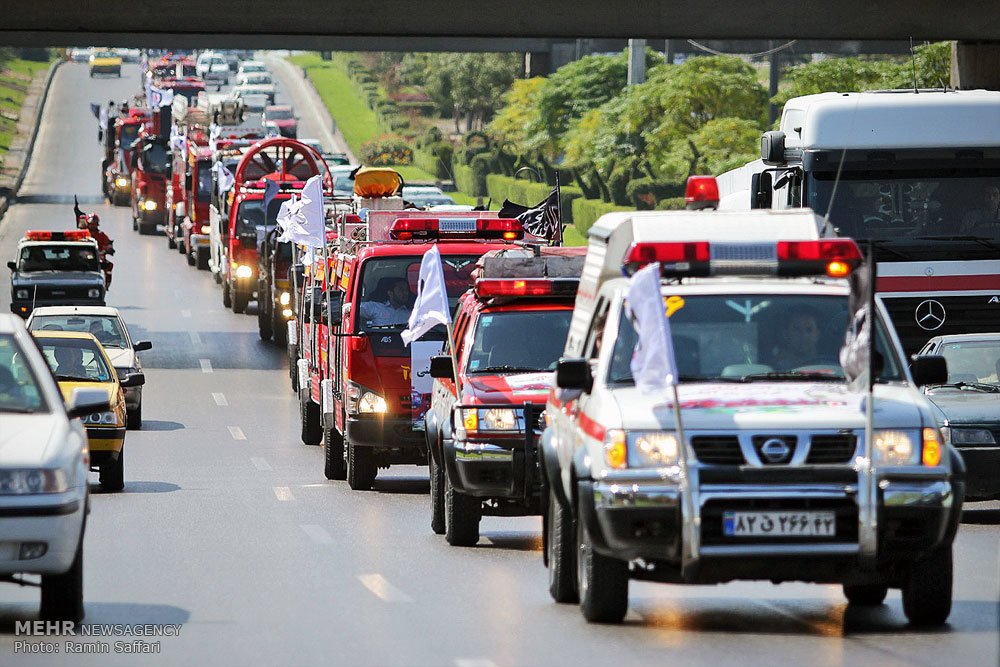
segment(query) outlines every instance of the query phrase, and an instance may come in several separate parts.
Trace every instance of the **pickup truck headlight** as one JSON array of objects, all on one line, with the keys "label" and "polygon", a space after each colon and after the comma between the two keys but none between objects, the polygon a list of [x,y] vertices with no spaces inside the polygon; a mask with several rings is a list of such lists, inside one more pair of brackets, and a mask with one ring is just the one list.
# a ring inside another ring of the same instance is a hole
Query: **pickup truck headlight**
[{"label": "pickup truck headlight", "polygon": [[100,298],[101,292],[99,288],[92,288],[88,290],[88,298]]},{"label": "pickup truck headlight", "polygon": [[25,289],[18,289],[15,293],[15,298],[19,300],[25,300],[29,298],[29,290]]},{"label": "pickup truck headlight", "polygon": [[83,422],[88,425],[117,425],[117,417],[113,411],[94,413],[83,418]]},{"label": "pickup truck headlight", "polygon": [[917,463],[920,449],[909,432],[894,430],[876,430],[873,437],[872,452],[874,463],[890,465],[912,465]]},{"label": "pickup truck headlight", "polygon": [[517,410],[510,408],[464,408],[459,411],[460,426],[463,433],[462,438],[465,434],[481,432],[507,432],[518,431],[522,429],[518,421],[519,414]]},{"label": "pickup truck headlight", "polygon": [[629,467],[653,467],[657,468],[677,465],[679,457],[679,442],[675,433],[660,431],[625,431],[618,429],[612,429],[607,432],[604,445],[606,462],[611,468],[622,469]]},{"label": "pickup truck headlight", "polygon": [[13,495],[51,493],[62,493],[68,490],[67,478],[64,470],[36,469],[9,469],[0,471],[0,495]]},{"label": "pickup truck headlight", "polygon": [[992,445],[996,444],[996,440],[990,430],[983,428],[949,427],[944,427],[941,430],[944,441],[949,442],[954,445]]}]

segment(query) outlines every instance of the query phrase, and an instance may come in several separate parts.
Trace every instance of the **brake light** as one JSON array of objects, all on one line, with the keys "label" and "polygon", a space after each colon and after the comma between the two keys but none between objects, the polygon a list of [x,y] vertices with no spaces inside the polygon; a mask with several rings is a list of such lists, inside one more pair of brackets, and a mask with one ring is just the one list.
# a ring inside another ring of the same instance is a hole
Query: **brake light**
[{"label": "brake light", "polygon": [[709,208],[717,209],[719,204],[719,191],[717,182],[714,176],[698,175],[688,177],[686,187],[685,196],[686,208],[694,210]]},{"label": "brake light", "polygon": [[521,222],[515,219],[499,218],[494,219],[479,219],[477,222],[477,235],[481,238],[497,238],[507,240],[513,240],[522,238],[524,234]]},{"label": "brake light", "polygon": [[407,240],[437,238],[439,231],[439,221],[436,219],[412,218],[404,218],[395,220],[389,232],[390,238],[398,240]]},{"label": "brake light", "polygon": [[707,262],[710,258],[710,244],[706,242],[681,242],[677,243],[635,243],[630,247],[625,260],[626,264],[637,263],[641,265],[656,261],[663,263],[684,262]]},{"label": "brake light", "polygon": [[526,296],[575,295],[579,280],[574,278],[548,279],[544,278],[524,279],[491,279],[481,278],[475,282],[475,292],[480,297],[511,296]]}]

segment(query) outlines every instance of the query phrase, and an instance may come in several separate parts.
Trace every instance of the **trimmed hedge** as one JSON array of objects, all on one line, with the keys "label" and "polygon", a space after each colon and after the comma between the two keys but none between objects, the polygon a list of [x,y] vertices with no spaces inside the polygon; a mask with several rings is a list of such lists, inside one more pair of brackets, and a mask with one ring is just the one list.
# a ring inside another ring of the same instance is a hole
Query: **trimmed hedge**
[{"label": "trimmed hedge", "polygon": [[580,234],[586,237],[591,226],[604,214],[615,211],[634,211],[634,207],[620,206],[600,200],[577,198],[572,202],[573,220],[574,226]]},{"label": "trimmed hedge", "polygon": [[452,168],[456,189],[460,191],[475,197],[486,196],[485,177],[480,188],[480,183],[471,167],[460,164],[458,160],[452,161]]},{"label": "trimmed hedge", "polygon": [[[501,205],[505,199],[527,206],[533,206],[544,200],[550,193],[553,186],[542,183],[537,183],[496,174],[488,174],[486,178],[487,193],[496,205]],[[574,223],[573,213],[574,202],[582,197],[582,191],[574,186],[561,186],[561,211],[564,225]]]}]

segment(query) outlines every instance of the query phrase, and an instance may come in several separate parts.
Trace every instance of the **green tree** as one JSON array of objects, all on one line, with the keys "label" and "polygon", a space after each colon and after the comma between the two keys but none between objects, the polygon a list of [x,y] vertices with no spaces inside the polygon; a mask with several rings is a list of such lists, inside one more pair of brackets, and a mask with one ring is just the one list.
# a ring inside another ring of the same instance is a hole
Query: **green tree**
[{"label": "green tree", "polygon": [[771,101],[780,106],[793,97],[832,91],[839,92],[856,92],[880,87],[890,67],[890,63],[883,61],[864,60],[853,57],[822,60],[790,68],[784,71],[785,82],[780,91]]},{"label": "green tree", "polygon": [[511,85],[521,70],[521,64],[518,54],[478,53],[445,53],[428,56],[425,89],[442,111],[452,108],[456,115],[456,129],[459,115],[466,115],[468,130],[477,125],[481,128],[492,116],[501,103],[503,94]]},{"label": "green tree", "polygon": [[908,58],[903,62],[896,63],[888,66],[880,86],[884,88],[906,89],[914,87],[914,64],[916,71],[916,84],[918,88],[944,88],[950,86],[951,68],[951,46],[950,42],[945,41],[917,46],[914,50],[914,57],[912,61]]},{"label": "green tree", "polygon": [[491,137],[503,146],[514,152],[523,152],[529,150],[536,150],[545,146],[548,136],[544,131],[538,108],[534,103],[540,91],[547,83],[547,79],[542,76],[533,78],[515,80],[510,88],[503,96],[503,105],[490,123],[487,129]]},{"label": "green tree", "polygon": [[659,155],[659,161],[653,164],[659,174],[668,180],[680,181],[693,174],[708,174],[717,175],[760,157],[757,149],[762,128],[759,123],[746,119],[726,117],[712,120],[685,138],[675,141],[669,153]]}]

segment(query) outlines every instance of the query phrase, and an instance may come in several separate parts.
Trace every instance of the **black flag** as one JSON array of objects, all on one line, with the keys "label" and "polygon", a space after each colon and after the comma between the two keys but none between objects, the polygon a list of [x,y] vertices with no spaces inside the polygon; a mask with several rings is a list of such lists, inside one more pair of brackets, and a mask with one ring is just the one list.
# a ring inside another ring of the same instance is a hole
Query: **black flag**
[{"label": "black flag", "polygon": [[100,118],[100,113],[101,109],[100,104],[90,103],[90,109],[95,118],[98,119]]},{"label": "black flag", "polygon": [[559,238],[561,224],[559,206],[559,194],[558,187],[555,187],[547,198],[532,208],[513,203],[506,199],[498,214],[499,218],[514,218],[520,221],[525,231],[534,236],[550,240],[554,240]]},{"label": "black flag", "polygon": [[870,391],[881,368],[880,360],[874,346],[875,337],[873,328],[875,307],[874,297],[876,278],[876,266],[869,246],[866,261],[848,276],[850,288],[849,303],[849,319],[844,343],[839,354],[840,362],[852,391]]},{"label": "black flag", "polygon": [[74,216],[75,214],[74,222],[74,226],[77,226],[81,217],[85,215],[83,211],[79,208],[78,199],[76,195],[74,195]]}]

